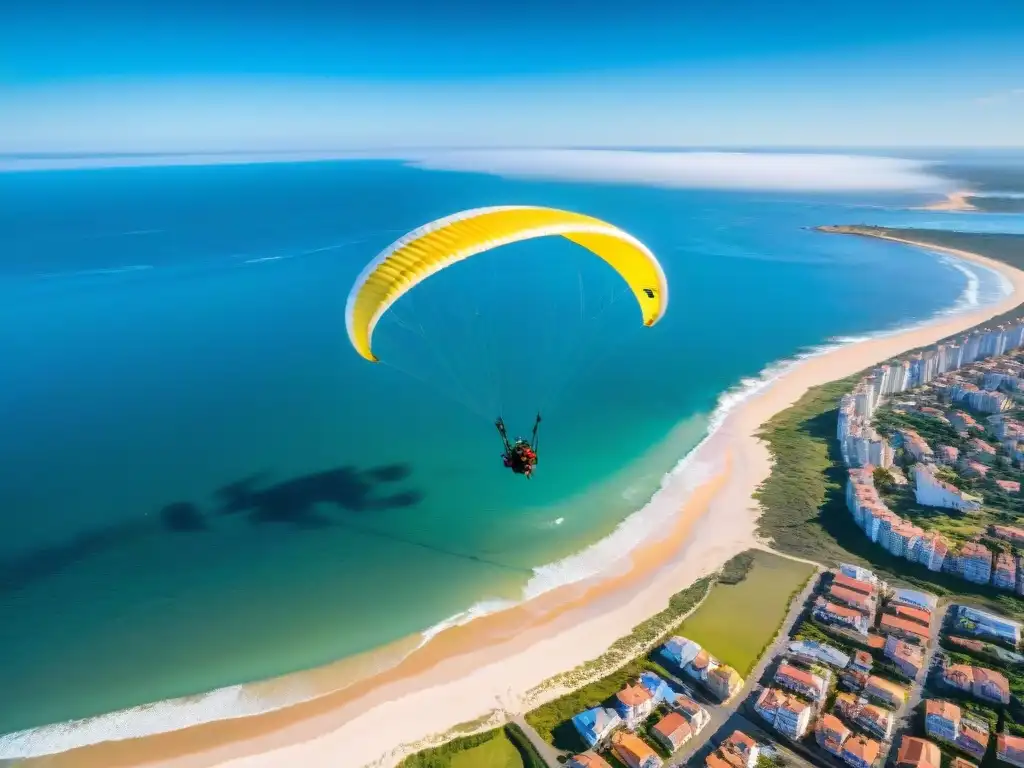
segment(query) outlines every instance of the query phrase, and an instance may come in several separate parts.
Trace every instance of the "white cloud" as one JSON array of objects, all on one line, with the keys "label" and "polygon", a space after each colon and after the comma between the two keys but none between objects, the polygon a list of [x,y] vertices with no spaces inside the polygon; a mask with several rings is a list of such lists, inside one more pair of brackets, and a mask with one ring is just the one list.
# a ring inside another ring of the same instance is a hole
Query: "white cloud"
[{"label": "white cloud", "polygon": [[929,173],[926,162],[894,158],[850,155],[719,152],[659,152],[561,149],[539,150],[462,150],[429,152],[408,160],[411,165],[428,169],[480,172],[503,176],[649,185],[662,187],[826,191],[931,191],[949,187],[948,181]]}]

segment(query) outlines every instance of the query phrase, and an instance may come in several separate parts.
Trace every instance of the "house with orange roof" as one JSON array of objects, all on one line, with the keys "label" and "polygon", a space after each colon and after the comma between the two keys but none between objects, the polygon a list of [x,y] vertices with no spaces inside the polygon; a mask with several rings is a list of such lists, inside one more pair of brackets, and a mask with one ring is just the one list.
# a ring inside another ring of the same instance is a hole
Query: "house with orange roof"
[{"label": "house with orange roof", "polygon": [[993,536],[1017,544],[1024,545],[1024,529],[1017,527],[998,525],[991,525],[988,532]]},{"label": "house with orange roof", "polygon": [[866,635],[870,626],[868,619],[859,611],[827,600],[823,597],[819,597],[815,603],[813,614],[815,618],[827,624],[839,626],[856,632],[862,635]]},{"label": "house with orange roof", "polygon": [[854,768],[873,768],[877,761],[881,748],[880,743],[862,735],[856,735],[846,740],[840,756],[843,761]]},{"label": "house with orange roof", "polygon": [[654,701],[650,692],[640,684],[628,685],[616,694],[615,701],[615,709],[627,727],[632,730],[649,717],[654,708]]},{"label": "house with orange roof", "polygon": [[795,740],[801,739],[806,733],[809,727],[812,713],[810,705],[797,698],[796,696],[775,688],[765,688],[760,693],[754,707],[756,712],[779,732]]},{"label": "house with orange roof", "polygon": [[955,757],[950,761],[949,768],[978,768],[977,764],[960,757]]},{"label": "house with orange roof", "polygon": [[968,581],[979,584],[986,584],[990,581],[993,558],[991,551],[980,543],[974,542],[966,542],[961,547],[959,552],[960,574]]},{"label": "house with orange roof", "polygon": [[673,701],[668,703],[672,710],[682,715],[687,721],[695,735],[699,733],[710,721],[710,716],[707,710],[695,701],[684,694],[678,694]]},{"label": "house with orange roof", "polygon": [[661,757],[645,742],[633,734],[625,731],[620,731],[612,735],[611,742],[611,749],[615,756],[629,768],[662,768],[664,763]]},{"label": "house with orange roof", "polygon": [[983,461],[996,455],[996,449],[986,441],[979,438],[974,438],[969,441],[971,448],[971,453],[979,457]]},{"label": "house with orange roof", "polygon": [[873,598],[862,594],[853,590],[842,587],[833,583],[829,588],[828,595],[831,600],[835,602],[857,610],[866,615],[873,615],[877,606]]},{"label": "house with orange roof", "polygon": [[1021,485],[1019,481],[1003,480],[995,479],[995,484],[1003,490],[1011,494],[1019,494],[1021,489]]},{"label": "house with orange roof", "polygon": [[1024,737],[1015,736],[1004,733],[1000,733],[997,737],[997,746],[996,753],[998,760],[1020,768],[1024,768]]},{"label": "house with orange roof", "polygon": [[994,670],[970,665],[955,664],[947,667],[944,671],[942,680],[949,686],[968,693],[979,699],[995,703],[1008,704],[1010,697],[1009,683],[1004,675]]},{"label": "house with orange roof", "polygon": [[837,716],[830,714],[825,714],[818,721],[815,728],[815,737],[819,746],[837,757],[841,755],[844,742],[850,737],[851,732]]},{"label": "house with orange roof", "polygon": [[826,694],[828,689],[828,681],[820,676],[786,663],[781,663],[778,668],[773,680],[783,687],[809,698],[816,702],[820,702]]},{"label": "house with orange roof", "polygon": [[871,656],[868,652],[861,650],[855,652],[853,659],[850,665],[853,668],[866,674],[869,674],[873,666],[873,660]]},{"label": "house with orange roof", "polygon": [[909,643],[892,635],[887,638],[883,654],[889,660],[905,675],[912,680],[917,678],[924,664],[924,650],[921,646]]},{"label": "house with orange roof", "polygon": [[879,632],[923,645],[927,644],[929,637],[929,630],[921,626],[918,622],[908,620],[886,613],[880,618],[878,628]]},{"label": "house with orange roof", "polygon": [[751,737],[737,729],[713,752],[706,759],[707,768],[755,768],[760,754],[760,747]]},{"label": "house with orange roof", "polygon": [[845,589],[859,593],[866,597],[874,597],[877,592],[876,585],[871,582],[851,577],[841,572],[836,572],[833,576],[831,586]]},{"label": "house with orange roof", "polygon": [[565,765],[568,768],[611,768],[610,764],[606,761],[598,754],[592,751],[588,751],[571,757]]},{"label": "house with orange roof", "polygon": [[907,736],[903,736],[899,746],[896,764],[898,768],[941,768],[941,752],[935,744],[926,740]]},{"label": "house with orange roof", "polygon": [[694,733],[689,723],[684,716],[677,712],[671,712],[659,721],[651,730],[651,734],[667,751],[671,753],[680,748],[693,737]]},{"label": "house with orange roof", "polygon": [[885,704],[894,708],[899,708],[905,702],[907,694],[907,689],[897,684],[876,676],[870,676],[863,691],[866,696],[877,699]]},{"label": "house with orange roof", "polygon": [[878,706],[868,704],[866,699],[859,699],[851,693],[840,693],[836,698],[834,711],[850,723],[870,733],[880,739],[886,740],[891,736],[894,720],[892,713],[888,710]]},{"label": "house with orange roof", "polygon": [[737,672],[730,665],[720,664],[709,672],[705,683],[711,693],[724,702],[728,700],[743,687],[743,680]]},{"label": "house with orange roof", "polygon": [[926,630],[930,629],[932,615],[931,611],[912,606],[894,604],[890,604],[885,611],[887,613],[901,619],[918,623],[923,628]]},{"label": "house with orange roof", "polygon": [[1000,552],[996,554],[995,565],[992,576],[992,584],[997,588],[1011,591],[1015,590],[1017,578],[1017,567],[1015,558],[1010,553],[1004,552]]},{"label": "house with orange roof", "polygon": [[969,476],[986,477],[990,470],[989,467],[974,460],[967,460],[961,462],[960,470],[964,475]]},{"label": "house with orange roof", "polygon": [[925,727],[927,735],[937,740],[950,744],[980,760],[986,752],[989,739],[989,729],[987,723],[964,716],[959,706],[949,701],[929,699],[925,703]]}]

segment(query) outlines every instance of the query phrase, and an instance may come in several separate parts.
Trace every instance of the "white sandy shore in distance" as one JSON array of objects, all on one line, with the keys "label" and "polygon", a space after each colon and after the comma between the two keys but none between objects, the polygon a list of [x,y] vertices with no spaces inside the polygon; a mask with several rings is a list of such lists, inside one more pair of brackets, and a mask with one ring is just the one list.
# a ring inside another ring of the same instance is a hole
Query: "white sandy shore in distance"
[{"label": "white sandy shore in distance", "polygon": [[[1012,284],[1015,292],[998,303],[966,313],[941,317],[920,328],[868,340],[804,359],[729,413],[719,430],[699,448],[697,460],[709,464],[708,480],[688,495],[673,530],[635,551],[631,571],[556,590],[526,604],[443,632],[388,672],[317,700],[268,714],[210,724],[131,741],[113,742],[23,763],[29,766],[173,766],[177,768],[244,768],[392,766],[405,754],[398,748],[499,709],[511,713],[524,712],[541,702],[527,699],[527,692],[549,677],[600,655],[610,644],[640,622],[665,607],[670,596],[720,566],[727,558],[758,543],[755,537],[756,508],[751,495],[770,472],[770,456],[765,445],[755,437],[761,425],[799,399],[810,387],[855,373],[901,353],[964,330],[1016,306],[1024,295],[1024,272],[974,254],[926,246],[1001,272]],[[315,690],[331,691],[333,666],[301,674]],[[555,698],[562,691],[550,690],[543,699]],[[274,682],[261,685],[271,692]]]},{"label": "white sandy shore in distance", "polygon": [[962,190],[949,193],[945,199],[919,208],[919,210],[927,210],[953,212],[959,212],[978,211],[977,207],[970,203],[967,198],[974,193],[969,190]]}]

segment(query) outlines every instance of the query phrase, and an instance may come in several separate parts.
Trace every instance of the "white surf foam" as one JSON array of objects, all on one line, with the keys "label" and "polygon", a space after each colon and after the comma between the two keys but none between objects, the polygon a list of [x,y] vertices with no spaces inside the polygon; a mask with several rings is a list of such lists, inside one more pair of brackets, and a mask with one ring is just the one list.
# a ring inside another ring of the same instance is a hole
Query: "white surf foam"
[{"label": "white surf foam", "polygon": [[[631,551],[670,523],[689,494],[718,470],[715,457],[704,457],[701,450],[724,425],[730,413],[808,359],[867,340],[899,334],[934,321],[935,317],[972,310],[982,303],[979,294],[976,266],[941,254],[942,259],[952,259],[967,278],[967,284],[956,305],[929,318],[869,334],[831,338],[825,343],[769,365],[759,375],[744,379],[720,395],[709,421],[706,436],[663,477],[659,487],[643,507],[622,521],[609,536],[564,559],[535,568],[519,601],[497,599],[483,600],[424,631],[419,648],[445,630],[509,608],[557,588],[591,578],[621,566]],[[115,741],[165,733],[209,722],[239,718],[269,712],[310,700],[318,695],[303,686],[296,675],[284,679],[297,681],[292,687],[279,686],[273,699],[254,694],[254,685],[231,686],[197,696],[169,700],[86,719],[33,728],[0,736],[0,759],[20,759],[58,753],[106,741]],[[1013,291],[1007,280],[1002,287],[1004,297]]]}]

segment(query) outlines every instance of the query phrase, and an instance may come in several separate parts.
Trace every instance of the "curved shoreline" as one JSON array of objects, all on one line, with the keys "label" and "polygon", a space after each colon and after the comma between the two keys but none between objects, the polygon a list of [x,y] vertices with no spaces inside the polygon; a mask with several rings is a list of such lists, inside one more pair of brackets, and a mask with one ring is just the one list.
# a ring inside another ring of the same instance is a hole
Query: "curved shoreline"
[{"label": "curved shoreline", "polygon": [[498,709],[514,713],[524,711],[565,691],[551,687],[538,696],[531,690],[544,680],[595,657],[636,624],[662,609],[671,595],[720,566],[727,558],[753,545],[758,510],[750,496],[770,471],[770,455],[756,434],[765,421],[797,400],[810,387],[850,375],[905,351],[928,344],[978,324],[1017,305],[1024,290],[1024,272],[981,256],[899,238],[883,237],[981,264],[1000,273],[1012,283],[1014,292],[997,303],[953,316],[941,316],[916,327],[835,348],[796,362],[727,414],[717,430],[691,453],[692,461],[713,475],[690,491],[671,530],[633,551],[628,570],[559,588],[525,604],[444,631],[393,668],[337,693],[328,693],[337,665],[244,688],[271,695],[275,687],[300,677],[327,696],[264,714],[200,725],[156,736],[101,744],[23,763],[34,766],[228,766],[333,765],[363,765],[388,755],[375,765],[391,765],[405,753],[393,745],[413,743]]}]

